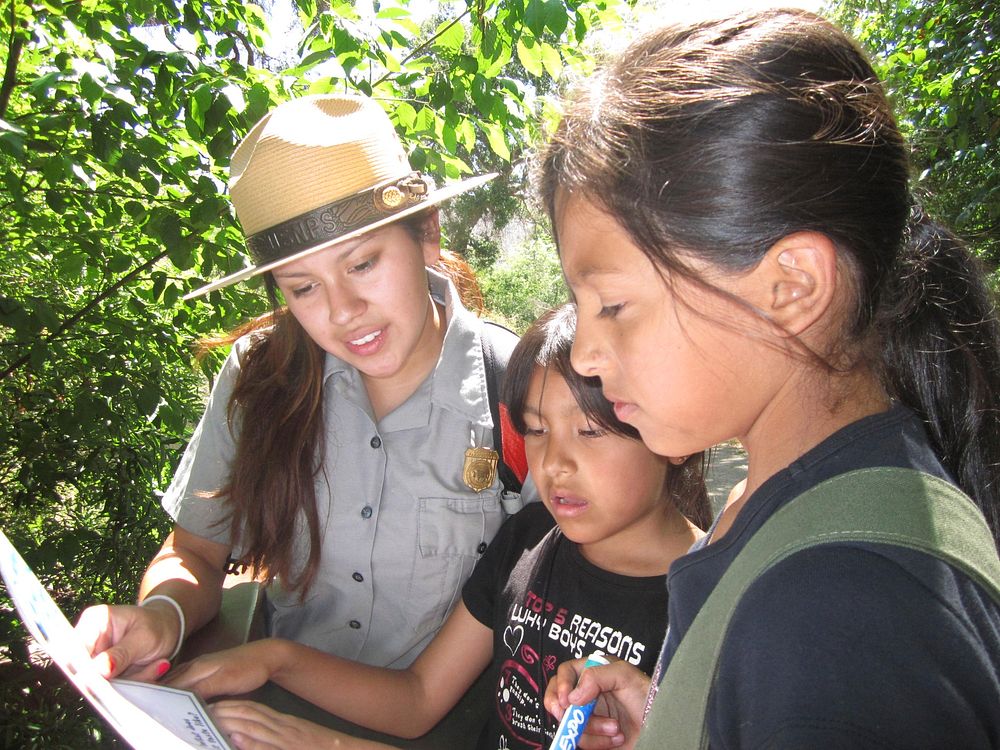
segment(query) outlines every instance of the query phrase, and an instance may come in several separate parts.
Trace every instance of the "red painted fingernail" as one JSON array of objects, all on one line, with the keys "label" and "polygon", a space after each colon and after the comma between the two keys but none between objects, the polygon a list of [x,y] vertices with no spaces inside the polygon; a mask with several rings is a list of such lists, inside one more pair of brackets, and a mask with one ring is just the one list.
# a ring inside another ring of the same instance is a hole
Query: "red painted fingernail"
[{"label": "red painted fingernail", "polygon": [[165,660],[159,664],[156,669],[157,677],[162,677],[170,668],[170,661]]},{"label": "red painted fingernail", "polygon": [[107,659],[109,670],[109,674],[115,674],[115,662],[113,658],[109,655]]}]

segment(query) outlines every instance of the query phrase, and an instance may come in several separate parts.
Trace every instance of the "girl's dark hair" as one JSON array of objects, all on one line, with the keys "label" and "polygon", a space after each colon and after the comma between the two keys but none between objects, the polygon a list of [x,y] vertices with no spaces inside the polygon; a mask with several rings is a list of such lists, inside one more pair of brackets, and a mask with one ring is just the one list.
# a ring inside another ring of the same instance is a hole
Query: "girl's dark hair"
[{"label": "girl's dark hair", "polygon": [[[642,439],[634,427],[622,422],[615,416],[612,405],[603,395],[599,378],[582,376],[572,368],[570,356],[576,329],[576,308],[571,302],[548,311],[538,318],[523,335],[510,356],[502,388],[502,400],[508,407],[513,426],[522,435],[528,432],[524,418],[528,388],[535,368],[552,369],[565,380],[582,412],[590,422],[612,433],[638,441]],[[669,465],[664,492],[682,513],[704,531],[712,523],[712,516],[704,476],[706,465],[705,452],[690,455],[681,465]]]},{"label": "girl's dark hair", "polygon": [[[272,311],[222,337],[201,342],[207,346],[230,344],[242,336],[252,333],[228,407],[230,424],[238,423],[239,435],[228,484],[215,494],[229,503],[231,538],[240,541],[241,561],[268,582],[279,576],[286,588],[306,593],[319,566],[321,540],[314,483],[324,454],[323,381],[325,354],[281,303],[274,280],[269,272],[264,279]],[[459,255],[442,250],[442,260],[434,267],[453,281],[465,306],[478,313],[482,310],[482,295],[472,270]],[[428,212],[421,212],[399,222],[418,243],[422,240]],[[294,557],[301,531],[308,535],[308,556],[304,564]]]},{"label": "girl's dark hair", "polygon": [[546,149],[540,169],[540,191],[554,225],[558,200],[577,193],[613,216],[655,265],[707,285],[683,260],[692,257],[732,272],[752,269],[778,240],[797,231],[820,231],[835,243],[855,297],[842,335],[843,351],[821,353],[816,359],[831,371],[868,367],[879,376],[888,394],[913,409],[925,421],[934,447],[960,486],[982,509],[996,537],[1000,539],[1000,332],[991,296],[978,262],[952,234],[932,222],[910,198],[908,148],[898,129],[882,85],[859,46],[831,23],[805,11],[771,10],[682,27],[658,29],[643,36],[609,64],[597,81],[574,100]]}]

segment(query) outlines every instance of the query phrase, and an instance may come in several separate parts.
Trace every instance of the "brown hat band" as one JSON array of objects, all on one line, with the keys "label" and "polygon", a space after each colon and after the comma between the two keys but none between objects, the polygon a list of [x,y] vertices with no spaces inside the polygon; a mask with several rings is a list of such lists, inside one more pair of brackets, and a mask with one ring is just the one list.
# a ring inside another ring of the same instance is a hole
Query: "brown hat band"
[{"label": "brown hat band", "polygon": [[414,172],[404,178],[366,190],[312,210],[247,237],[246,245],[256,265],[261,265],[285,258],[307,249],[331,242],[354,230],[416,205],[426,199],[431,187],[419,172]]}]

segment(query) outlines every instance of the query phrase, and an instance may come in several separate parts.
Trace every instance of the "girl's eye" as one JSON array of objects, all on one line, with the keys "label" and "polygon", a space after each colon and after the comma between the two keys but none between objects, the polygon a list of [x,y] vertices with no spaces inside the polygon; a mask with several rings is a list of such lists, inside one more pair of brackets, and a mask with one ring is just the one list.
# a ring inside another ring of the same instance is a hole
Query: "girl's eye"
[{"label": "girl's eye", "polygon": [[295,288],[291,291],[294,297],[299,298],[307,294],[311,291],[316,287],[316,283],[310,283],[299,287]]},{"label": "girl's eye", "polygon": [[350,268],[349,273],[363,273],[372,269],[375,264],[375,258],[370,258]]},{"label": "girl's eye", "polygon": [[544,428],[535,428],[527,427],[525,433],[525,437],[539,437],[544,436],[545,432]]},{"label": "girl's eye", "polygon": [[613,305],[607,306],[602,306],[600,311],[597,317],[614,319],[625,305],[622,303]]},{"label": "girl's eye", "polygon": [[578,434],[582,437],[587,438],[599,438],[605,436],[607,433],[607,431],[602,429],[594,429],[592,428],[590,429],[579,430]]}]

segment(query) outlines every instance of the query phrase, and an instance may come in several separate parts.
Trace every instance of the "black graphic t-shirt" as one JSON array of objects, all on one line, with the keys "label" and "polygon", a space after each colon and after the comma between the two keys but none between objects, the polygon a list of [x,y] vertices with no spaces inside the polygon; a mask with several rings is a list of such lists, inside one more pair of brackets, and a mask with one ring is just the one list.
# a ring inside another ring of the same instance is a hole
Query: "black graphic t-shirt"
[{"label": "black graphic t-shirt", "polygon": [[494,631],[495,709],[478,742],[479,750],[532,750],[548,747],[557,725],[542,703],[547,681],[561,662],[599,652],[624,660],[651,674],[666,630],[667,596],[664,576],[634,578],[604,571],[585,560],[577,545],[563,536],[542,503],[531,503],[505,523],[463,588],[463,601],[471,614]]}]

